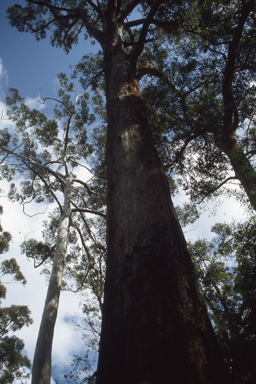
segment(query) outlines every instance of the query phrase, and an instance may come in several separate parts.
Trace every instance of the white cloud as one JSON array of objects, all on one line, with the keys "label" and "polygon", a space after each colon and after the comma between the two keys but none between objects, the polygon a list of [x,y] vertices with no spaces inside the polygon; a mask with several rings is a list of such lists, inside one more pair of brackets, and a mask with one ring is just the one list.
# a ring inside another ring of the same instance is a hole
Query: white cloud
[{"label": "white cloud", "polygon": [[30,109],[34,109],[41,110],[45,108],[46,106],[46,105],[41,103],[38,101],[38,97],[33,98],[29,97],[25,98],[25,103]]}]

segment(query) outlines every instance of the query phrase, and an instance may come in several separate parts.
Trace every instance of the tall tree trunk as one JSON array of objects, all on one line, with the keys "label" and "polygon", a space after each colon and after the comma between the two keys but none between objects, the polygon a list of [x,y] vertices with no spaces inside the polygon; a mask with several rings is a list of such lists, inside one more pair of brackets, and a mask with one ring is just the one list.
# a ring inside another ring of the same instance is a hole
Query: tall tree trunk
[{"label": "tall tree trunk", "polygon": [[51,360],[52,344],[55,324],[57,316],[61,286],[63,275],[64,265],[67,247],[67,239],[69,224],[71,190],[71,181],[67,179],[64,189],[64,202],[62,216],[61,214],[56,242],[56,247],[52,270],[50,279],[40,327],[34,356],[32,372],[32,380],[31,384],[50,384],[51,380]]},{"label": "tall tree trunk", "polygon": [[227,382],[227,370],[216,342],[215,336],[195,280],[193,265],[187,249],[185,240],[174,210],[170,196],[169,186],[154,145],[135,73],[135,64],[129,62],[124,54],[116,52],[105,55],[105,63],[108,123],[107,153],[108,196],[107,233],[108,254],[102,329],[97,376],[97,384],[209,384]]}]

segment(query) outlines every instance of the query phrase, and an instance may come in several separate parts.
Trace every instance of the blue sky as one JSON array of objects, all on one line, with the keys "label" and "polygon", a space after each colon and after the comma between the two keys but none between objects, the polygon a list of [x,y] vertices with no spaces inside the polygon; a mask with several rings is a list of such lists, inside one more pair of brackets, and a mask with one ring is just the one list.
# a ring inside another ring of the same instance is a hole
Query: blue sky
[{"label": "blue sky", "polygon": [[[6,8],[15,3],[23,4],[23,0],[0,0],[0,35],[1,39],[0,48],[0,102],[2,106],[9,87],[17,88],[23,97],[35,100],[41,90],[44,97],[52,97],[56,89],[56,75],[61,72],[70,73],[69,65],[74,66],[81,58],[85,54],[90,52],[98,47],[92,47],[89,42],[81,41],[79,45],[73,48],[67,56],[63,50],[51,46],[48,38],[38,42],[33,35],[21,33],[9,25],[5,15]],[[16,257],[28,281],[27,288],[9,284],[8,289],[8,295],[6,304],[28,304],[32,312],[32,316],[35,320],[33,326],[21,330],[18,336],[24,339],[26,352],[31,360],[32,358],[46,291],[45,277],[40,275],[38,270],[34,270],[32,265],[20,254],[19,245],[29,233],[33,232],[33,237],[35,232],[40,235],[41,227],[41,221],[36,218],[32,219],[24,217],[21,206],[8,202],[6,198],[1,198],[0,202],[4,207],[4,214],[1,219],[4,229],[11,232],[14,239],[9,252],[6,257]],[[86,349],[79,333],[74,330],[66,320],[68,316],[81,313],[79,306],[80,297],[63,292],[60,302],[60,309],[56,326],[53,351],[53,375],[60,380],[60,384],[65,383],[61,379],[62,372],[69,369],[73,354],[85,353]],[[226,201],[219,211],[218,216],[213,218],[208,212],[204,213],[195,225],[196,230],[188,233],[191,239],[209,236],[211,226],[213,222],[224,221],[228,222],[233,218],[243,216],[243,209],[231,201]],[[175,205],[184,203],[184,192],[176,197]]]},{"label": "blue sky", "polygon": [[61,48],[52,47],[48,36],[45,40],[36,41],[35,37],[29,33],[19,33],[16,28],[10,26],[5,15],[7,7],[15,3],[22,4],[26,1],[18,0],[1,0],[0,5],[0,36],[1,40],[0,49],[0,57],[2,60],[2,64],[8,72],[8,85],[4,84],[5,93],[9,87],[17,88],[23,97],[32,97],[37,96],[39,92],[42,88],[45,95],[55,87],[56,75],[61,72],[70,73],[69,65],[73,66],[78,63],[83,55],[91,51],[92,47],[89,41],[83,41],[72,49],[68,55]]}]

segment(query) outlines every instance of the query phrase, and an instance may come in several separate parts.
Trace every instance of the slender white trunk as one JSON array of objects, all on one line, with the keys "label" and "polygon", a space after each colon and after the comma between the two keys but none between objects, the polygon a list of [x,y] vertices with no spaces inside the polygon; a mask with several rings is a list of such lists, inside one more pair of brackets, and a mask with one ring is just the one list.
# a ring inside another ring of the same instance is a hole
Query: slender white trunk
[{"label": "slender white trunk", "polygon": [[47,295],[41,321],[34,357],[32,373],[32,380],[31,384],[50,384],[51,378],[51,358],[52,344],[55,324],[57,316],[62,279],[67,246],[67,239],[69,224],[71,189],[71,180],[67,180],[64,189],[64,203],[62,215],[61,215],[58,229],[58,233],[56,241],[56,247],[52,270],[48,288]]}]

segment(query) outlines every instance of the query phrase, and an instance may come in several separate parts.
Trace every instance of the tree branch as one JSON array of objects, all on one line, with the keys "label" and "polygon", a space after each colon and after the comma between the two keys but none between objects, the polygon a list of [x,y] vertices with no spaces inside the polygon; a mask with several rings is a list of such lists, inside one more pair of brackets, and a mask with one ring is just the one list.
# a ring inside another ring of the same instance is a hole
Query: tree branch
[{"label": "tree branch", "polygon": [[123,11],[118,19],[118,22],[124,22],[124,21],[132,12],[136,7],[138,5],[141,3],[141,0],[134,0],[130,2],[125,10]]},{"label": "tree branch", "polygon": [[[89,233],[90,237],[96,246],[97,245],[98,245],[96,236],[92,231],[83,214],[81,213],[83,212],[79,212],[80,214],[81,219],[83,222],[86,228],[88,233]],[[75,208],[78,208],[76,204],[72,201],[72,206],[73,204]]]},{"label": "tree branch", "polygon": [[161,0],[156,0],[149,13],[141,29],[139,38],[137,44],[129,55],[129,56],[132,61],[137,59],[139,57],[143,50],[146,38],[151,21],[152,23],[153,18],[161,4]]},{"label": "tree branch", "polygon": [[46,186],[46,187],[52,195],[55,200],[59,206],[60,210],[61,213],[63,211],[62,206],[54,192],[53,192],[51,187],[47,184],[46,180],[40,175],[41,174],[29,166],[29,164],[25,164],[33,173],[37,175],[40,179]]},{"label": "tree branch", "polygon": [[97,192],[91,190],[88,185],[84,182],[78,179],[75,179],[72,181],[80,184],[84,186],[90,194],[99,195]]},{"label": "tree branch", "polygon": [[124,30],[127,30],[135,26],[138,26],[143,24],[147,21],[146,20],[145,18],[140,18],[142,19],[133,20],[125,23],[124,26]]},{"label": "tree branch", "polygon": [[59,181],[60,181],[62,185],[64,181],[62,177],[58,174],[49,168],[45,166],[40,163],[33,160],[32,159],[22,155],[18,154],[15,152],[10,150],[4,146],[1,146],[0,144],[0,150],[4,150],[3,151],[16,157],[21,159],[26,162],[39,167],[43,169],[52,175]]},{"label": "tree branch", "polygon": [[84,239],[82,233],[80,229],[73,221],[72,219],[71,222],[70,226],[74,227],[77,231],[79,235],[80,239],[80,240],[85,251],[87,255],[88,261],[91,261],[91,256],[87,246],[86,245],[84,241]]},{"label": "tree branch", "polygon": [[[83,21],[88,33],[97,40],[100,44],[103,43],[103,36],[104,36],[103,32],[96,28],[92,20],[88,14],[85,9],[76,8],[76,9],[67,8],[63,7],[59,7],[51,4],[47,1],[28,0],[29,3],[45,7],[51,12],[54,17],[54,19],[51,23],[58,20],[70,19],[72,20],[76,17]],[[102,14],[99,8],[90,0],[85,1],[97,12],[100,17],[102,17]],[[67,12],[67,15],[62,15],[56,14],[56,11],[61,12]],[[47,28],[45,25],[41,30]]]},{"label": "tree branch", "polygon": [[108,217],[107,216],[105,213],[89,209],[81,208],[72,208],[71,211],[72,212],[88,213],[94,214],[100,216],[104,218]]},{"label": "tree branch", "polygon": [[161,79],[163,79],[167,82],[173,93],[174,93],[180,97],[183,97],[183,93],[177,89],[174,85],[168,78],[165,74],[156,68],[155,67],[151,62],[141,61],[137,61],[136,66],[137,76],[136,76],[139,81],[143,76],[147,75],[151,75]]},{"label": "tree branch", "polygon": [[238,114],[234,98],[232,87],[233,80],[237,55],[237,51],[242,35],[243,30],[248,16],[253,9],[255,4],[255,0],[249,0],[248,2],[244,3],[241,11],[241,15],[238,22],[237,27],[232,40],[229,45],[228,53],[228,57],[224,71],[224,76],[222,82],[222,90],[224,105],[224,112],[223,123],[225,131],[223,135],[233,133],[238,126]]},{"label": "tree branch", "polygon": [[238,180],[238,178],[234,176],[233,177],[231,176],[226,179],[216,187],[211,189],[199,202],[199,204],[200,204],[211,194],[215,192],[225,184],[229,181],[232,180]]}]

